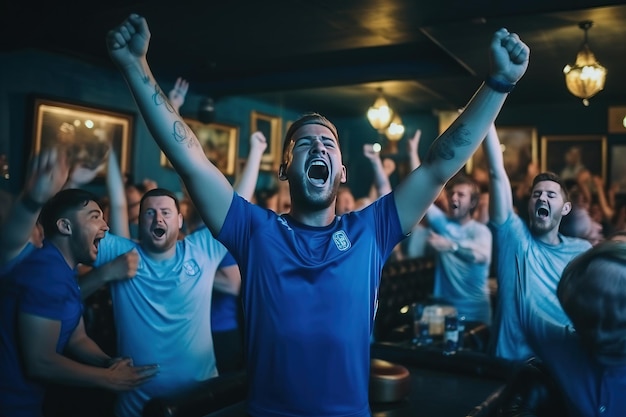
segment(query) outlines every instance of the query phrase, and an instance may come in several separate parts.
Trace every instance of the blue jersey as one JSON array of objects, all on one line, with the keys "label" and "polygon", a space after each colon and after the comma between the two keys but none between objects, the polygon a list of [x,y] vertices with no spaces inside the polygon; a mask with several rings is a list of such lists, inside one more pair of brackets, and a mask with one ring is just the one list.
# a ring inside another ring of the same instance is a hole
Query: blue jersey
[{"label": "blue jersey", "polygon": [[56,349],[57,353],[62,354],[82,315],[83,306],[75,272],[67,263],[63,256],[54,245],[44,242],[43,248],[34,250],[5,277],[0,281],[0,416],[33,417],[42,416],[42,406],[45,388],[41,382],[29,379],[25,376],[17,338],[17,317],[21,312],[60,322],[61,326]]},{"label": "blue jersey", "polygon": [[563,394],[569,417],[586,417],[590,416],[607,417],[623,417],[626,413],[626,366],[622,365],[609,366],[598,363],[587,350],[583,348],[577,335],[570,326],[560,326],[549,320],[531,304],[521,304],[520,309],[520,320],[523,328],[527,330],[530,344],[545,364],[558,384]]},{"label": "blue jersey", "polygon": [[223,242],[237,260],[242,274],[242,292],[245,314],[249,392],[249,413],[254,416],[369,416],[368,391],[370,360],[369,344],[377,305],[377,292],[384,263],[394,247],[403,237],[393,197],[391,193],[360,211],[338,217],[327,227],[311,227],[299,223],[287,215],[280,215],[252,204],[235,195],[218,239]]},{"label": "blue jersey", "polygon": [[19,264],[37,248],[29,241],[26,245],[16,257],[1,265],[0,266],[0,279],[1,279],[9,274],[13,268]]}]

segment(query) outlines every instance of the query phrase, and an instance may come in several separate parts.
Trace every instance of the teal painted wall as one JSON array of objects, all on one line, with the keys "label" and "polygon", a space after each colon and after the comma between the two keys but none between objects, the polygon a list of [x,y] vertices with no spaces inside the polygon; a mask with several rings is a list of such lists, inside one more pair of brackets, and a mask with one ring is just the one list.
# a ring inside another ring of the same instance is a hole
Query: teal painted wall
[{"label": "teal painted wall", "polygon": [[[29,50],[0,54],[0,154],[8,155],[10,164],[10,180],[0,179],[0,189],[16,193],[20,190],[25,170],[24,165],[30,152],[32,139],[33,97],[45,97],[135,114],[130,172],[137,181],[147,177],[156,180],[160,186],[179,192],[180,186],[178,177],[173,171],[160,166],[160,151],[151,137],[120,74],[112,68],[98,66],[58,55]],[[592,99],[590,107],[584,107],[576,98],[564,103],[537,103],[531,106],[512,106],[506,104],[497,121],[502,126],[536,126],[539,139],[542,135],[587,134],[600,134],[608,136],[609,152],[613,146],[626,144],[626,135],[607,135],[607,107],[625,103],[604,103],[600,95]],[[372,169],[362,155],[363,144],[379,141],[378,133],[371,128],[365,116],[356,118],[342,118],[327,114],[329,118],[337,125],[345,164],[348,169],[348,181],[357,197],[365,195],[372,181]],[[250,112],[254,110],[280,117],[282,121],[281,131],[284,135],[286,123],[297,118],[300,112],[243,97],[230,97],[216,101],[216,122],[239,125],[239,157],[244,158],[248,152],[250,129]],[[398,173],[392,177],[392,183],[397,182],[407,161],[406,152],[406,136],[413,134],[417,128],[422,128],[424,140],[431,140],[438,134],[438,121],[433,113],[425,112],[420,114],[402,115],[406,128],[405,138],[398,143],[398,153],[391,156],[398,164]],[[187,99],[180,113],[193,118],[201,97],[194,94],[192,84]],[[259,186],[275,181],[275,172],[261,172]],[[173,86],[175,79],[161,79],[155,74],[162,88],[167,91]],[[607,162],[610,171],[612,161],[609,155]]]},{"label": "teal painted wall", "polygon": [[[174,171],[160,166],[160,151],[150,134],[121,75],[112,68],[104,68],[61,56],[35,51],[22,51],[0,54],[0,140],[0,154],[8,155],[10,164],[10,180],[0,180],[0,188],[16,194],[24,182],[25,164],[31,151],[32,141],[33,97],[41,97],[134,114],[134,121],[131,149],[131,174],[137,182],[147,177],[156,180],[160,186],[176,191],[181,191],[179,179]],[[217,101],[215,121],[239,126],[239,158],[245,158],[249,150],[250,116],[252,110],[280,117],[282,121],[281,131],[284,132],[286,122],[299,116],[297,112],[242,97],[233,97]],[[192,84],[186,101],[180,111],[182,115],[195,118],[196,110],[202,97],[194,94]],[[175,80],[161,79],[155,74],[161,87],[165,92],[172,88]],[[263,172],[260,176],[260,186],[269,181],[268,177],[275,177],[275,173]],[[94,187],[94,191],[103,192],[103,187]]]}]

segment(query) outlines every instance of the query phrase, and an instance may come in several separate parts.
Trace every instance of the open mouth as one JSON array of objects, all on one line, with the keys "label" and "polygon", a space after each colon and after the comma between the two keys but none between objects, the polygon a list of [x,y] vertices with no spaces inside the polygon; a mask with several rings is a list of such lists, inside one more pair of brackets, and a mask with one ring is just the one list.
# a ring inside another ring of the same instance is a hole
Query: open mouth
[{"label": "open mouth", "polygon": [[96,251],[98,251],[99,246],[100,242],[103,239],[101,238],[96,238],[95,240],[94,238],[93,245]]},{"label": "open mouth", "polygon": [[549,212],[547,208],[541,207],[537,209],[536,213],[537,217],[542,218],[546,218],[549,216]]},{"label": "open mouth", "polygon": [[307,175],[311,183],[318,185],[323,185],[328,180],[329,172],[327,165],[322,161],[317,160],[312,162],[308,170]]},{"label": "open mouth", "polygon": [[161,228],[156,228],[151,232],[158,238],[162,237],[165,233],[165,230]]}]

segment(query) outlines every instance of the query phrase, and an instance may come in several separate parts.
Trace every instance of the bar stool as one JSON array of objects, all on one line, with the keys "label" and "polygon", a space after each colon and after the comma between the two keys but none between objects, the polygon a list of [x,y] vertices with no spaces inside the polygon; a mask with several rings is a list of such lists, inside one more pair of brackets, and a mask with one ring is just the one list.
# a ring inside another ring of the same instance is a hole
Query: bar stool
[{"label": "bar stool", "polygon": [[372,359],[371,363],[369,393],[370,402],[379,403],[384,403],[400,401],[408,395],[410,390],[410,373],[406,367],[386,361],[378,359]]}]

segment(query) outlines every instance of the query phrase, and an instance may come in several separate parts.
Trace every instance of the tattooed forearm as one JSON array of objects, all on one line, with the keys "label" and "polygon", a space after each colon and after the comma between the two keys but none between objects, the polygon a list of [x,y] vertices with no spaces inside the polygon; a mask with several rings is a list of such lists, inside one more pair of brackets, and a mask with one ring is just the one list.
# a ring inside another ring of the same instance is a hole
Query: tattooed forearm
[{"label": "tattooed forearm", "polygon": [[453,131],[445,134],[439,138],[433,143],[428,152],[426,158],[427,162],[432,162],[438,159],[450,160],[454,158],[455,154],[455,148],[469,145],[471,140],[467,139],[471,132],[462,124]]},{"label": "tattooed forearm", "polygon": [[192,136],[191,136],[187,126],[179,121],[175,121],[173,125],[173,130],[172,134],[177,143],[185,143],[189,142]]},{"label": "tattooed forearm", "polygon": [[166,96],[157,84],[155,84],[154,88],[154,92],[152,98],[153,102],[158,106],[159,105],[165,104],[165,105],[167,109],[170,113],[174,113],[175,111]]},{"label": "tattooed forearm", "polygon": [[198,140],[194,140],[195,138],[186,124],[180,121],[176,121],[173,125],[173,129],[172,134],[176,142],[183,144],[190,148],[192,147],[199,146]]}]

